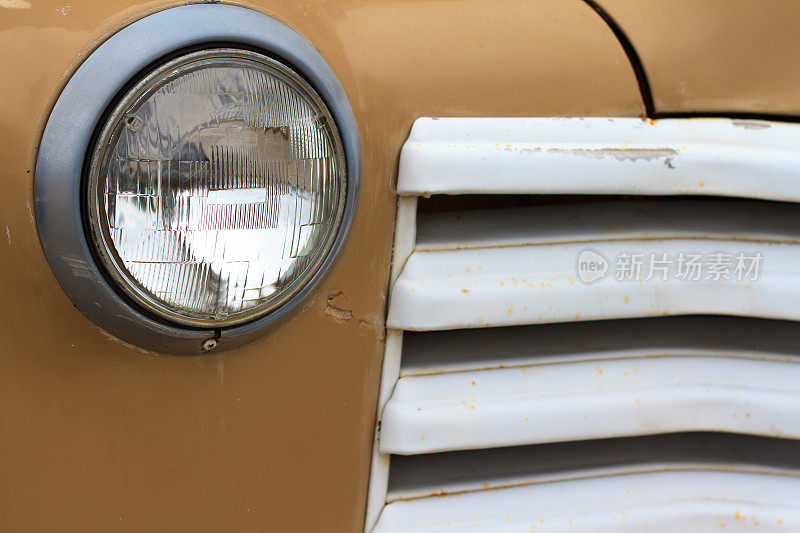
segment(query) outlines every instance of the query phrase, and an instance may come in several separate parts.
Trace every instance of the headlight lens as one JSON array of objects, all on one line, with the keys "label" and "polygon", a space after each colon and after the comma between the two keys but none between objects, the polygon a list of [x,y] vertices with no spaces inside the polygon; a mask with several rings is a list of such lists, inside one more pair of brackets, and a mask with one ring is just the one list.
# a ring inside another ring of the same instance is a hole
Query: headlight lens
[{"label": "headlight lens", "polygon": [[310,85],[284,65],[258,53],[234,49],[215,49],[188,54],[158,67],[127,91],[111,112],[94,147],[87,177],[87,224],[101,264],[122,291],[145,309],[174,323],[200,327],[220,327],[245,322],[274,310],[298,292],[317,273],[333,242],[340,225],[347,185],[342,142],[331,114]]}]

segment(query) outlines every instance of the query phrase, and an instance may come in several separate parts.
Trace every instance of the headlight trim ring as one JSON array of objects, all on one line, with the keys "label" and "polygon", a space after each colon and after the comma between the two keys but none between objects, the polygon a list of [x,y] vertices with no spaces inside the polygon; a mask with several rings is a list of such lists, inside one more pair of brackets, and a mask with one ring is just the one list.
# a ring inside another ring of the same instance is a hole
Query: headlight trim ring
[{"label": "headlight trim ring", "polygon": [[[265,15],[246,8],[224,5],[193,4],[164,10],[142,18],[117,32],[90,54],[71,77],[55,104],[44,131],[37,159],[34,186],[35,215],[41,243],[54,276],[75,305],[94,323],[120,340],[151,351],[180,354],[199,354],[206,339],[216,338],[218,349],[240,345],[262,334],[265,328],[287,314],[315,289],[331,268],[343,246],[353,220],[360,184],[360,148],[355,118],[344,90],[328,64],[309,42],[289,27]],[[98,125],[123,88],[156,63],[183,50],[217,47],[221,44],[260,51],[282,62],[303,76],[324,101],[334,119],[343,143],[347,177],[347,190],[341,224],[329,253],[316,273],[293,298],[272,312],[250,322],[221,329],[195,329],[165,323],[130,304],[105,277],[94,256],[86,235],[82,211],[84,170]]]}]

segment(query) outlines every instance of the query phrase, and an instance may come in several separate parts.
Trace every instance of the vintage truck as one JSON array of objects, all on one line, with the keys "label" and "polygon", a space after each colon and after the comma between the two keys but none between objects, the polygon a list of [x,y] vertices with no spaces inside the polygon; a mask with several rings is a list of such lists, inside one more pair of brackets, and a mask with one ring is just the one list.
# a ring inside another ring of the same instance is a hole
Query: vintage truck
[{"label": "vintage truck", "polygon": [[800,530],[800,4],[791,0],[390,0],[191,2],[160,0],[0,0],[0,157],[0,321],[0,528],[4,531],[637,531]]}]

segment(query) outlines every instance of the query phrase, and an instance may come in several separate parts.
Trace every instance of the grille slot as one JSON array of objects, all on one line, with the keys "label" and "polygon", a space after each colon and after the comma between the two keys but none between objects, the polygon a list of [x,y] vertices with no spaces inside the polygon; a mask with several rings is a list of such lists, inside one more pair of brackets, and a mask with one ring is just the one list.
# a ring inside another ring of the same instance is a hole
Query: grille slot
[{"label": "grille slot", "polygon": [[405,332],[403,336],[403,354],[399,377],[403,377],[559,363],[645,358],[652,356],[694,356],[736,358],[783,362],[800,361],[800,322],[717,316],[678,316],[673,317],[563,323],[540,325],[424,332]]},{"label": "grille slot", "polygon": [[605,201],[598,197],[599,201],[526,207],[419,213],[415,249],[420,252],[497,247],[567,243],[589,243],[601,241],[679,239],[709,239],[759,241],[796,244],[800,238],[798,227],[800,204],[703,197],[637,199]]},{"label": "grille slot", "polygon": [[671,470],[730,470],[800,476],[800,443],[790,440],[718,433],[682,433],[635,438],[606,439],[577,442],[448,453],[393,457],[393,470],[387,498],[389,502],[525,485],[603,476]]},{"label": "grille slot", "polygon": [[[610,531],[626,508],[631,514],[630,530],[726,522],[740,504],[754,516],[791,521],[800,516],[797,501],[786,496],[800,491],[795,464],[781,460],[765,469],[753,449],[773,450],[776,457],[789,457],[800,439],[800,322],[800,300],[793,295],[800,279],[799,187],[800,129],[796,125],[736,122],[722,119],[643,121],[632,119],[418,119],[401,155],[398,214],[384,362],[366,527],[386,531],[484,526],[491,530],[516,530],[533,519]],[[760,257],[756,276],[679,280],[673,271],[635,279],[581,279],[581,259],[588,250],[614,268],[613,257],[654,254],[675,259],[685,251],[703,256]],[[598,201],[417,213],[417,197],[429,194],[595,194]],[[475,474],[457,477],[459,467]],[[609,194],[640,196],[622,200]],[[515,471],[504,478],[497,468]],[[637,493],[630,499],[619,487]]]}]

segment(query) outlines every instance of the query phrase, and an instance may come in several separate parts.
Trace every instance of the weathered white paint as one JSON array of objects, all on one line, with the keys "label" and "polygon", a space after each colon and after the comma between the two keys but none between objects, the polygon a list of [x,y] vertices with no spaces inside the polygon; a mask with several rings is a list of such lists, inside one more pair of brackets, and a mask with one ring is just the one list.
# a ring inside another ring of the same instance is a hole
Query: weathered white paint
[{"label": "weathered white paint", "polygon": [[665,119],[656,121],[626,118],[421,118],[416,121],[401,154],[397,192],[402,195],[531,193],[536,194],[627,194],[650,195],[696,194],[800,201],[800,127],[794,124],[723,119]]},{"label": "weathered white paint", "polygon": [[797,413],[800,402],[800,359],[786,361],[704,356],[653,356],[611,360],[574,362],[408,377],[401,378],[384,409],[380,448],[383,453],[410,454],[652,434],[685,431],[723,431],[800,439],[800,418]]},{"label": "weathered white paint", "polygon": [[790,476],[733,471],[673,471],[641,473],[518,486],[510,488],[392,502],[385,507],[375,532],[475,531],[510,532],[528,531],[647,532],[770,531],[800,531],[800,478]]},{"label": "weathered white paint", "polygon": [[[379,444],[382,411],[392,392],[399,376],[400,370],[403,335],[402,330],[387,330],[379,391],[370,474],[365,522],[365,531],[370,531],[375,524],[384,505],[388,486],[390,461],[389,456],[380,452]],[[416,235],[416,215],[417,199],[400,197],[397,206],[395,236],[390,277],[390,284],[394,283],[413,249]]]},{"label": "weathered white paint", "polygon": [[[673,239],[650,241],[618,241],[413,252],[393,289],[387,323],[389,328],[411,330],[432,330],[520,325],[587,320],[627,318],[686,314],[719,314],[797,320],[800,313],[800,245],[739,241]],[[579,257],[587,249],[606,259],[609,264],[608,276],[614,275],[614,260],[622,254],[677,257],[682,253],[696,252],[708,255],[720,252],[733,255],[762,256],[758,280],[744,281],[707,279],[704,272],[700,281],[684,281],[670,273],[665,281],[658,273],[651,279],[620,281],[610,277],[587,284],[579,279],[577,270]]]},{"label": "weathered white paint", "polygon": [[[606,437],[631,436],[634,442],[668,436],[643,436],[678,431],[719,431],[799,439],[800,367],[795,320],[800,319],[800,230],[800,164],[800,127],[792,124],[720,119],[673,120],[518,118],[417,119],[401,155],[397,191],[400,196],[391,279],[387,337],[365,529],[379,531],[485,530],[688,531],[800,528],[800,485],[794,451],[777,439],[774,452],[785,460],[769,466],[759,457],[685,455],[686,450],[669,442],[638,462]],[[686,281],[658,276],[631,281],[613,280],[614,262],[620,253],[677,255],[684,252],[762,254],[758,279]],[[432,194],[505,194],[660,195],[731,196],[740,200],[652,199],[429,214],[416,212],[417,197]],[[609,262],[610,274],[589,284],[578,279],[577,260],[587,249]],[[561,447],[606,442],[605,459],[594,451],[557,457]],[[653,318],[633,321],[603,320],[693,314],[724,316]],[[389,477],[390,453],[394,455],[398,470]],[[540,471],[537,465],[557,464],[562,468]],[[731,449],[741,450],[740,436],[732,438]],[[629,466],[615,464],[616,456],[632,460]],[[434,331],[404,336],[403,330]]]}]

